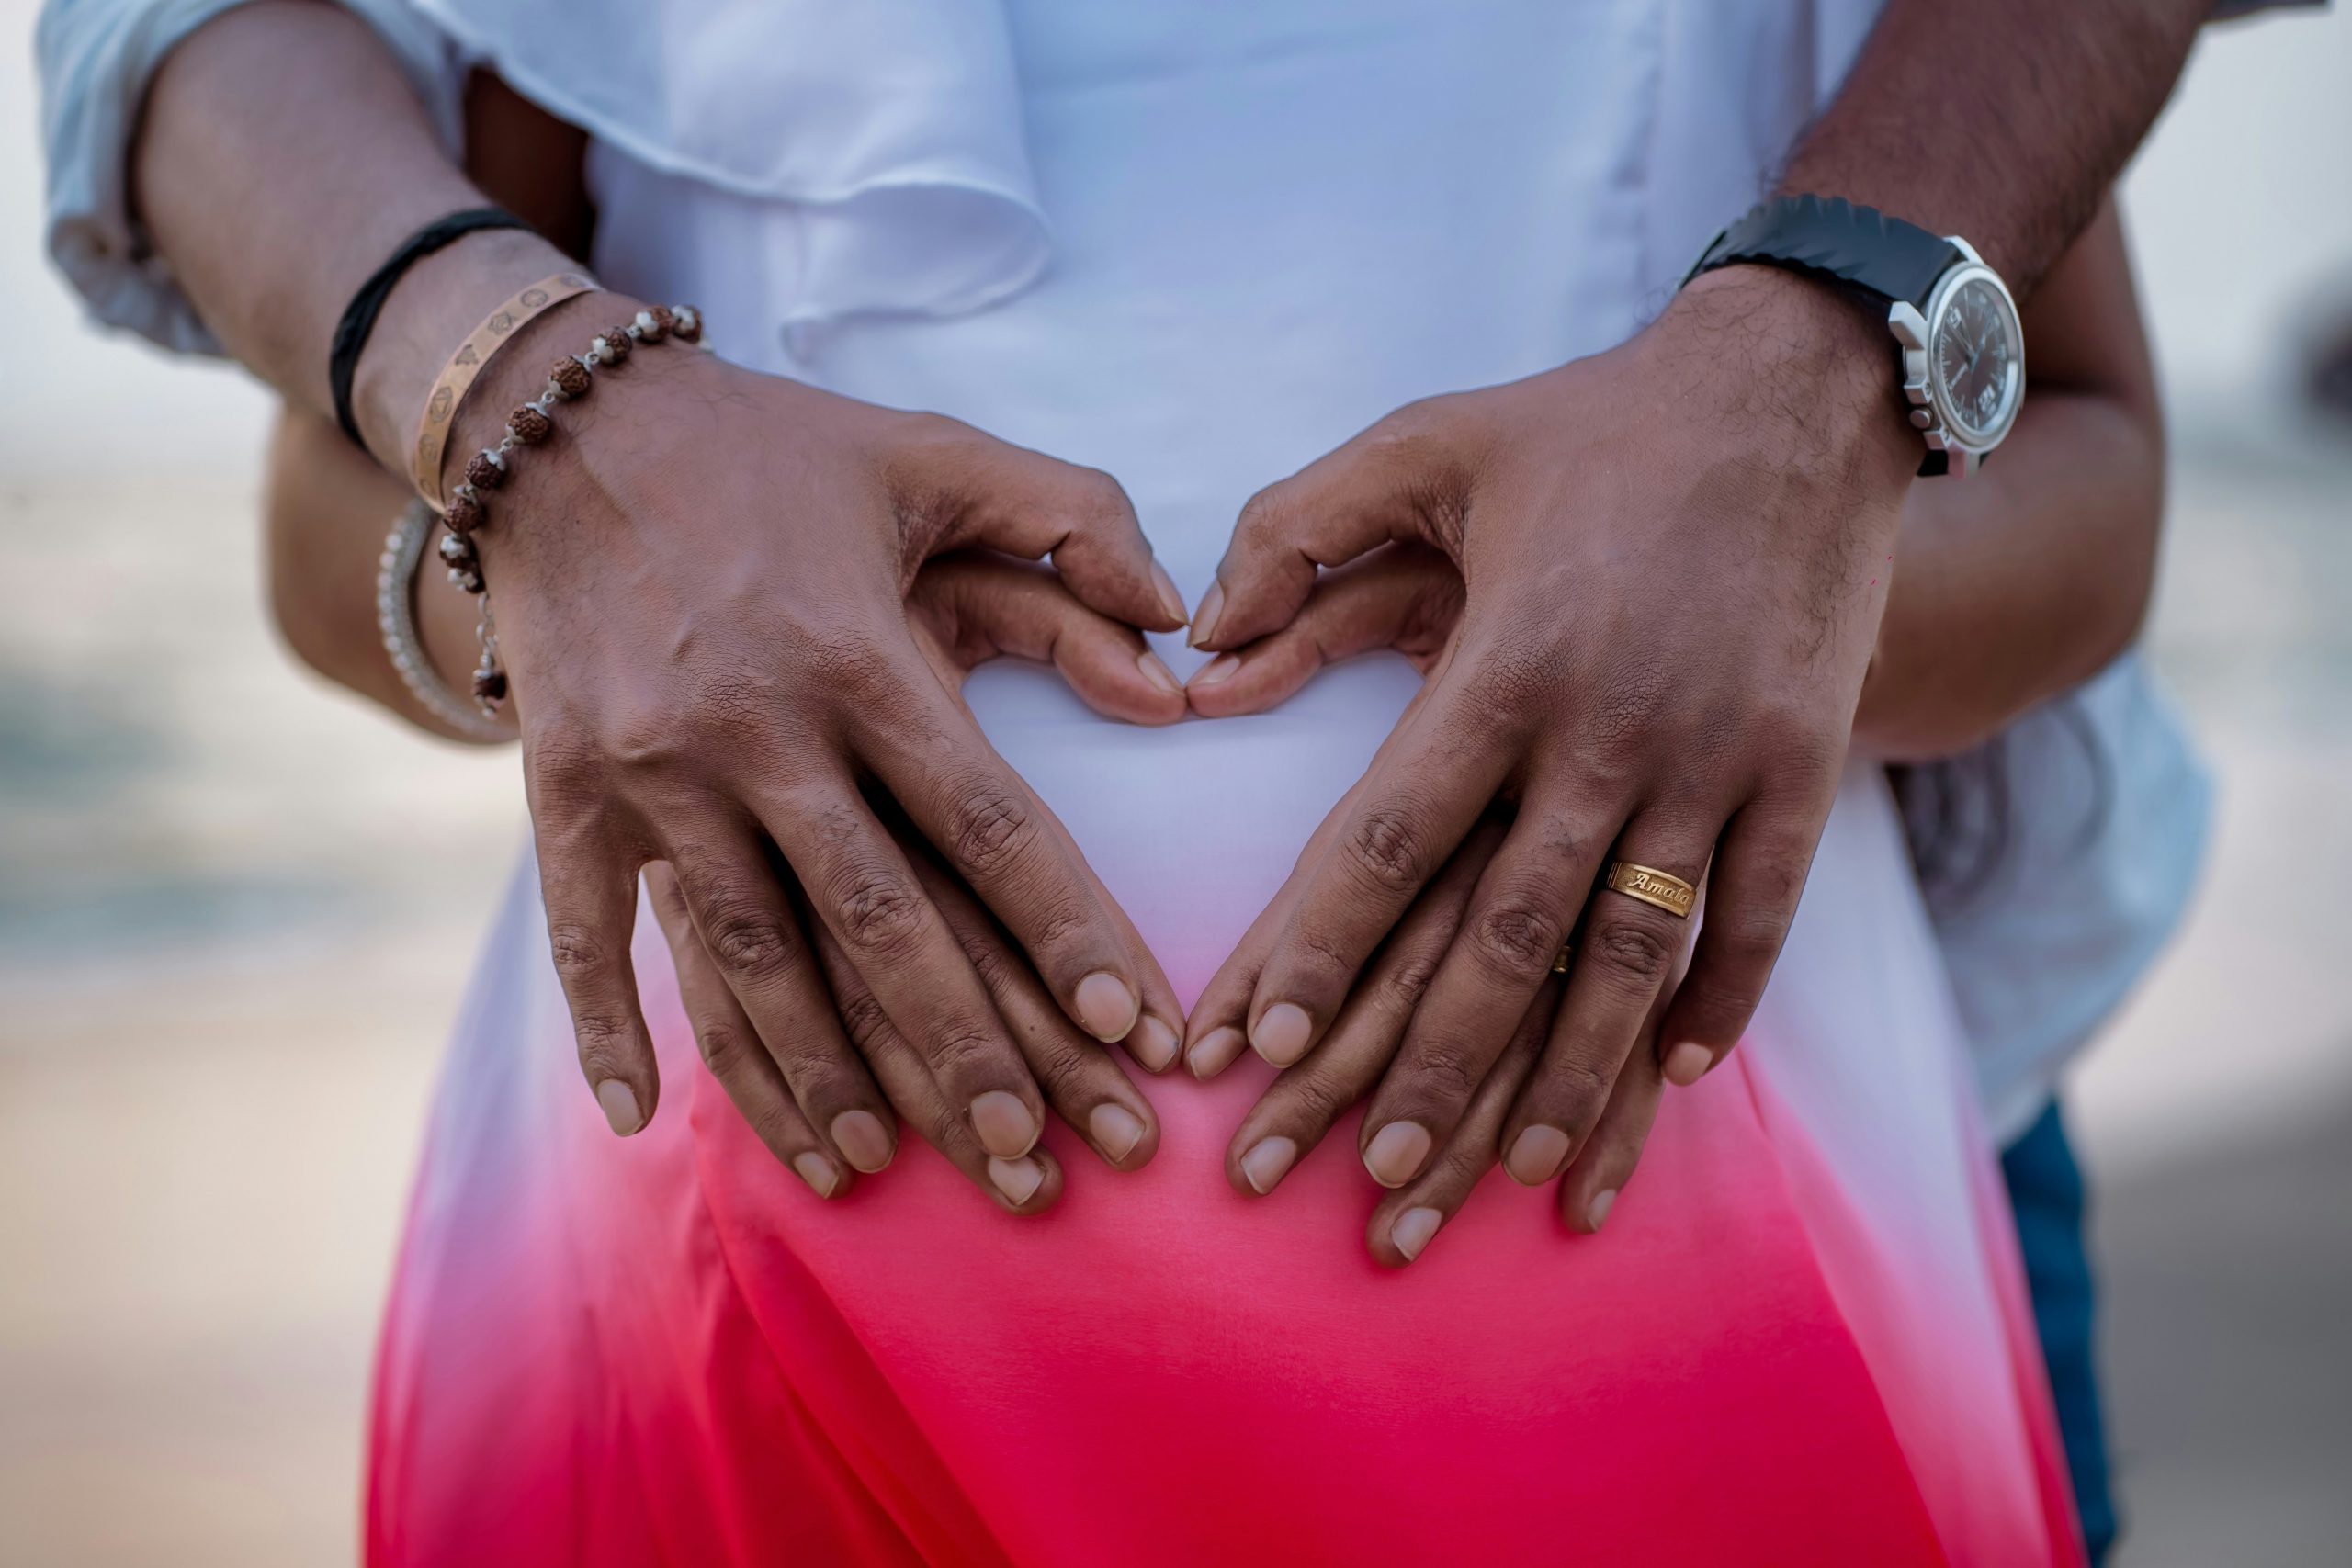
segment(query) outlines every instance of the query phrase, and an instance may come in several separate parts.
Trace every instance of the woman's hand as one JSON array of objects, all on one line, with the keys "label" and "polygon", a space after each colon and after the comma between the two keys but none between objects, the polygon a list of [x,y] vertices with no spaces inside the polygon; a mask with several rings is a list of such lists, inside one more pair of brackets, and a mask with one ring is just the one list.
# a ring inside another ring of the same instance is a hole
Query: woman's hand
[{"label": "woman's hand", "polygon": [[[1885,405],[1885,355],[1839,301],[1800,280],[1735,268],[1695,283],[1657,325],[1619,349],[1524,381],[1413,404],[1250,502],[1195,624],[1196,645],[1231,651],[1281,630],[1306,601],[1319,572],[1391,543],[1422,544],[1446,555],[1464,584],[1461,623],[1428,685],[1285,888],[1271,939],[1231,958],[1209,994],[1241,1005],[1194,1008],[1191,1048],[1237,1026],[1269,1060],[1297,1062],[1336,1026],[1372,957],[1497,800],[1513,804],[1513,823],[1477,875],[1364,1120],[1366,1161],[1387,1185],[1411,1183],[1454,1137],[1580,920],[1577,961],[1532,1073],[1503,1120],[1506,1166],[1531,1184],[1558,1175],[1597,1125],[1625,1061],[1668,989],[1689,926],[1666,911],[1596,886],[1608,862],[1622,859],[1713,885],[1694,958],[1664,1018],[1664,1076],[1691,1082],[1739,1038],[1777,955],[1831,800],[1884,594],[1897,516],[1916,458]],[[1780,373],[1824,396],[1798,411],[1772,400]]]},{"label": "woman's hand", "polygon": [[[808,921],[805,893],[794,898],[831,987],[824,1017],[775,1040],[755,1029],[703,942],[672,867],[656,862],[643,874],[675,963],[682,999],[704,1060],[759,1137],[822,1198],[845,1193],[855,1172],[878,1172],[895,1154],[895,1120],[861,1103],[837,1108],[840,1071],[825,1021],[835,1020],[895,1112],[1011,1213],[1039,1213],[1057,1201],[1064,1179],[1057,1162],[1042,1147],[1008,1159],[990,1155],[821,921]],[[1103,714],[1143,724],[1169,723],[1185,711],[1181,692],[1133,628],[1083,606],[1050,570],[970,550],[926,562],[907,602],[910,630],[943,688],[957,698],[969,670],[1001,654],[1052,662],[1082,699]],[[1151,1108],[1104,1049],[1068,1022],[1018,946],[944,870],[907,820],[892,813],[887,826],[981,981],[1051,1106],[1114,1169],[1136,1169],[1156,1152],[1159,1130]]]},{"label": "woman's hand", "polygon": [[[1101,618],[1163,630],[1182,624],[1182,604],[1153,561],[1124,495],[1109,478],[1008,446],[951,420],[862,405],[678,348],[646,349],[565,412],[560,434],[520,461],[479,538],[518,713],[553,953],[572,1012],[583,1068],[616,1133],[633,1133],[652,1112],[659,1086],[627,955],[639,868],[666,861],[713,965],[834,1156],[862,1169],[887,1156],[858,1116],[886,1121],[886,1098],[840,1028],[812,931],[820,925],[981,1149],[1007,1162],[1028,1156],[1041,1130],[1044,1101],[1013,1027],[881,811],[897,810],[1001,923],[1062,1015],[1156,1070],[1172,1061],[1182,1014],[1156,963],[1052,816],[992,750],[934,669],[907,601],[926,560],[971,547],[1053,559],[1068,590]],[[494,362],[461,417],[468,451],[531,389],[553,352],[635,304],[592,295],[541,317]],[[1125,701],[1152,681],[1136,638]],[[804,931],[792,889],[800,889],[813,923]]]},{"label": "woman's hand", "polygon": [[[1382,943],[1320,1043],[1284,1069],[1238,1129],[1227,1154],[1227,1178],[1240,1190],[1263,1195],[1390,1074],[1414,1012],[1457,931],[1476,886],[1509,831],[1509,812],[1494,809],[1476,826]],[[1391,544],[1320,577],[1295,616],[1277,632],[1216,660],[1195,674],[1187,690],[1194,709],[1214,717],[1264,710],[1290,696],[1327,663],[1383,648],[1402,653],[1427,676],[1441,664],[1460,621],[1462,580],[1446,556],[1423,545]],[[1369,1221],[1366,1242],[1375,1259],[1393,1267],[1411,1262],[1496,1162],[1502,1123],[1536,1061],[1563,995],[1559,979],[1547,977],[1443,1146],[1431,1153],[1406,1130],[1374,1152],[1366,1122],[1357,1155],[1383,1180],[1396,1159],[1417,1158],[1420,1174],[1385,1196]],[[1592,1133],[1559,1178],[1559,1211],[1571,1230],[1596,1232],[1634,1168],[1663,1090],[1655,1045],[1664,1001],[1655,1006]],[[1239,1026],[1265,960],[1305,885],[1295,877],[1257,921],[1192,1011],[1200,1043],[1186,1056],[1195,1077],[1214,1077],[1238,1056],[1245,1042]],[[1344,813],[1344,802],[1302,853],[1302,867],[1319,860]]]}]

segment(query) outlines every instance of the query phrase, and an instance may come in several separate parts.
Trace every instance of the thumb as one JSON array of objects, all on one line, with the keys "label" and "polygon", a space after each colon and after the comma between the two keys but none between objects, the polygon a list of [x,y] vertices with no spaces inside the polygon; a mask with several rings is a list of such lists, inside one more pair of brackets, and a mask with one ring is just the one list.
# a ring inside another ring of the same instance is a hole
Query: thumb
[{"label": "thumb", "polygon": [[1187,712],[1184,695],[1173,674],[1134,627],[1081,604],[1057,572],[978,552],[936,558],[923,568],[911,596],[910,610],[946,650],[960,673],[993,657],[1007,656],[1052,662],[1080,700],[1106,716],[1145,725],[1170,724]]},{"label": "thumb", "polygon": [[1298,612],[1283,626],[1263,637],[1217,658],[1193,676],[1186,688],[1191,708],[1204,716],[1220,717],[1265,710],[1292,695],[1328,664],[1380,649],[1396,649],[1426,669],[1459,620],[1463,599],[1462,579],[1447,558],[1429,547],[1391,545],[1319,577]]},{"label": "thumb", "polygon": [[961,479],[951,517],[933,547],[936,552],[978,546],[1031,560],[1050,558],[1072,595],[1087,606],[1138,628],[1169,632],[1186,624],[1185,605],[1172,582],[1156,560],[1128,496],[1114,478],[1102,470],[1079,467],[963,427]]},{"label": "thumb", "polygon": [[1454,508],[1455,499],[1466,493],[1466,470],[1449,434],[1448,398],[1408,406],[1390,415],[1293,476],[1261,491],[1244,505],[1213,586],[1193,620],[1192,646],[1211,650],[1232,649],[1285,626],[1307,600],[1320,568],[1339,566],[1389,542],[1439,541],[1429,518]]}]

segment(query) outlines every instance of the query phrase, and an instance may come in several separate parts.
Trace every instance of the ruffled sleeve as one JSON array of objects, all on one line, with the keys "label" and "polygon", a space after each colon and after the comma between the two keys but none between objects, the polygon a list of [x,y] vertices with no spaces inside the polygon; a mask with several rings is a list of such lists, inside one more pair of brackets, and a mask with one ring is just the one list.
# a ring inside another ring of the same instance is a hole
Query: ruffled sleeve
[{"label": "ruffled sleeve", "polygon": [[1019,292],[1044,270],[1049,243],[1025,148],[1021,90],[999,0],[415,0],[469,56],[489,63],[519,92],[659,177],[708,187],[758,216],[782,272],[775,325],[787,331],[865,313],[960,315]]}]

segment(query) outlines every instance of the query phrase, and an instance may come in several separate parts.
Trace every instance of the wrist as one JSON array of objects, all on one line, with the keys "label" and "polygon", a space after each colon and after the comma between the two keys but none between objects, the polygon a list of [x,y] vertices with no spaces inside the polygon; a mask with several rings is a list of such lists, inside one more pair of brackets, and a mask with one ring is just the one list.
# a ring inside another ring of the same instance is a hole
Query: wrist
[{"label": "wrist", "polygon": [[[487,577],[511,600],[529,597],[615,549],[639,513],[634,499],[660,481],[681,419],[666,415],[684,383],[721,368],[719,362],[681,339],[632,345],[624,362],[594,368],[583,393],[549,405],[549,429],[542,440],[509,452],[505,478],[481,497],[487,519],[470,535]],[[554,367],[587,353],[599,339],[618,339],[648,302],[617,292],[593,290],[551,307],[516,331],[475,381],[450,424],[443,480],[454,494],[476,454],[498,448],[517,409],[547,392]],[[686,395],[696,409],[725,393],[708,389]]]},{"label": "wrist", "polygon": [[[469,236],[419,261],[393,289],[359,359],[353,384],[353,412],[370,452],[396,476],[408,475],[410,450],[429,391],[451,355],[492,309],[529,283],[577,265],[544,239],[526,231],[484,231]],[[519,343],[509,344],[492,364],[495,370]],[[484,389],[479,382],[469,402]]]},{"label": "wrist", "polygon": [[1905,492],[1919,466],[1922,446],[1905,420],[1898,354],[1883,321],[1867,303],[1827,283],[1765,265],[1734,265],[1705,273],[1683,288],[1653,329],[1668,352],[1695,358],[1738,384],[1724,416],[1726,436],[1762,443],[1783,464],[1795,461],[1894,495]]}]

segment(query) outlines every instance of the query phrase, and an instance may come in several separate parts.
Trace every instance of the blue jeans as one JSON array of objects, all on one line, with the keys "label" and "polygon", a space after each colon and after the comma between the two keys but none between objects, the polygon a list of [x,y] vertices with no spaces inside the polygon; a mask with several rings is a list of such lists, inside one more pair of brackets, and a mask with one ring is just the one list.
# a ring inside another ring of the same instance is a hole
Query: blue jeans
[{"label": "blue jeans", "polygon": [[2091,1566],[2101,1565],[2118,1535],[2094,1356],[2094,1288],[2086,1243],[2085,1183],[2055,1101],[2001,1156],[2002,1168],[2013,1209],[2036,1325],[2047,1366],[2064,1447]]}]

